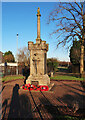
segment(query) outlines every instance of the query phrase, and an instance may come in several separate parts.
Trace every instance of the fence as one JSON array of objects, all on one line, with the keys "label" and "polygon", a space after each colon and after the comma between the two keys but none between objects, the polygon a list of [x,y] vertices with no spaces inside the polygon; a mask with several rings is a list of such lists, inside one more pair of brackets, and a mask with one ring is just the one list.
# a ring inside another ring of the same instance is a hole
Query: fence
[{"label": "fence", "polygon": [[4,75],[2,76],[11,75],[16,75],[17,74],[17,70],[18,70],[18,74],[22,74],[23,67],[21,66],[16,67],[18,66],[3,66],[1,67],[0,68],[0,72]]}]

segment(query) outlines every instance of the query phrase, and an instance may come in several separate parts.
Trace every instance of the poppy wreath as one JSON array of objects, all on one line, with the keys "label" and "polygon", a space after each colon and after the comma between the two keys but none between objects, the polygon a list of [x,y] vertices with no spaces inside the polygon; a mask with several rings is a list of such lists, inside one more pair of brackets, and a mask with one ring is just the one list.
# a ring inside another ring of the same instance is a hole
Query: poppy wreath
[{"label": "poppy wreath", "polygon": [[48,91],[49,90],[48,86],[40,86],[40,90],[43,91]]},{"label": "poppy wreath", "polygon": [[40,85],[42,86],[37,85],[37,86],[30,84],[26,84],[22,86],[22,89],[26,90],[30,90],[30,91],[32,90],[39,91],[37,90],[42,91],[48,91],[49,90],[48,86]]}]

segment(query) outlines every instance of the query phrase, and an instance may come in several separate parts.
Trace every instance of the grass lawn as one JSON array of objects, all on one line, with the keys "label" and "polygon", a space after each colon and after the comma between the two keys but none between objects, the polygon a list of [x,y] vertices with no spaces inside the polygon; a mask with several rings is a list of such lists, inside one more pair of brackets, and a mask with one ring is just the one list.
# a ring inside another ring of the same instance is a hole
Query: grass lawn
[{"label": "grass lawn", "polygon": [[61,75],[63,76],[59,75],[58,76],[52,77],[51,78],[51,79],[58,80],[77,80],[81,81],[85,79],[83,78],[78,78],[73,76],[69,76]]},{"label": "grass lawn", "polygon": [[57,119],[60,120],[85,120],[85,118],[75,117],[66,115],[64,116],[57,116]]},{"label": "grass lawn", "polygon": [[20,75],[9,75],[11,76],[6,76],[2,78],[2,82],[12,80],[20,79],[24,79],[24,76]]},{"label": "grass lawn", "polygon": [[[85,79],[83,78],[79,78],[72,76],[62,75],[58,75],[54,77],[50,77],[51,79],[58,80],[76,80],[83,81]],[[20,79],[24,79],[24,76],[22,75],[9,75],[11,76],[6,76],[2,78],[2,82],[12,80]]]}]

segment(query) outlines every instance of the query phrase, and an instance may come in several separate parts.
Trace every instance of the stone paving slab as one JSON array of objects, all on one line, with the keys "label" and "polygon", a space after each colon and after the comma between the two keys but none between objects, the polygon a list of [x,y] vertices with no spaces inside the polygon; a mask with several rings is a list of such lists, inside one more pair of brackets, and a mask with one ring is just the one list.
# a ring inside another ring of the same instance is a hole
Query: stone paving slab
[{"label": "stone paving slab", "polygon": [[35,118],[43,120],[44,119],[51,119],[55,118],[59,115],[69,114],[73,116],[80,116],[80,114],[78,113],[74,113],[72,108],[73,106],[76,102],[77,100],[78,106],[77,110],[78,109],[84,109],[85,107],[85,92],[81,84],[81,82],[56,81],[50,81],[53,82],[55,84],[51,91],[49,92],[36,92],[19,89],[22,84],[23,86],[24,80],[17,80],[15,81],[3,84],[2,87],[3,89],[1,93],[2,97],[2,116],[3,120],[7,118],[27,118],[31,119],[31,118],[35,119]]}]

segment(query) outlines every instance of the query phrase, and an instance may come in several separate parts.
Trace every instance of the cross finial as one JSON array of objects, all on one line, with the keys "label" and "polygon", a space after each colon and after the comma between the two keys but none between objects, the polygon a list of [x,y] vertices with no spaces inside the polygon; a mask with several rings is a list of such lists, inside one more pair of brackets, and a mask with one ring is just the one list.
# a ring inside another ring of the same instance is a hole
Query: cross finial
[{"label": "cross finial", "polygon": [[38,14],[40,14],[40,8],[38,6],[37,13]]}]

